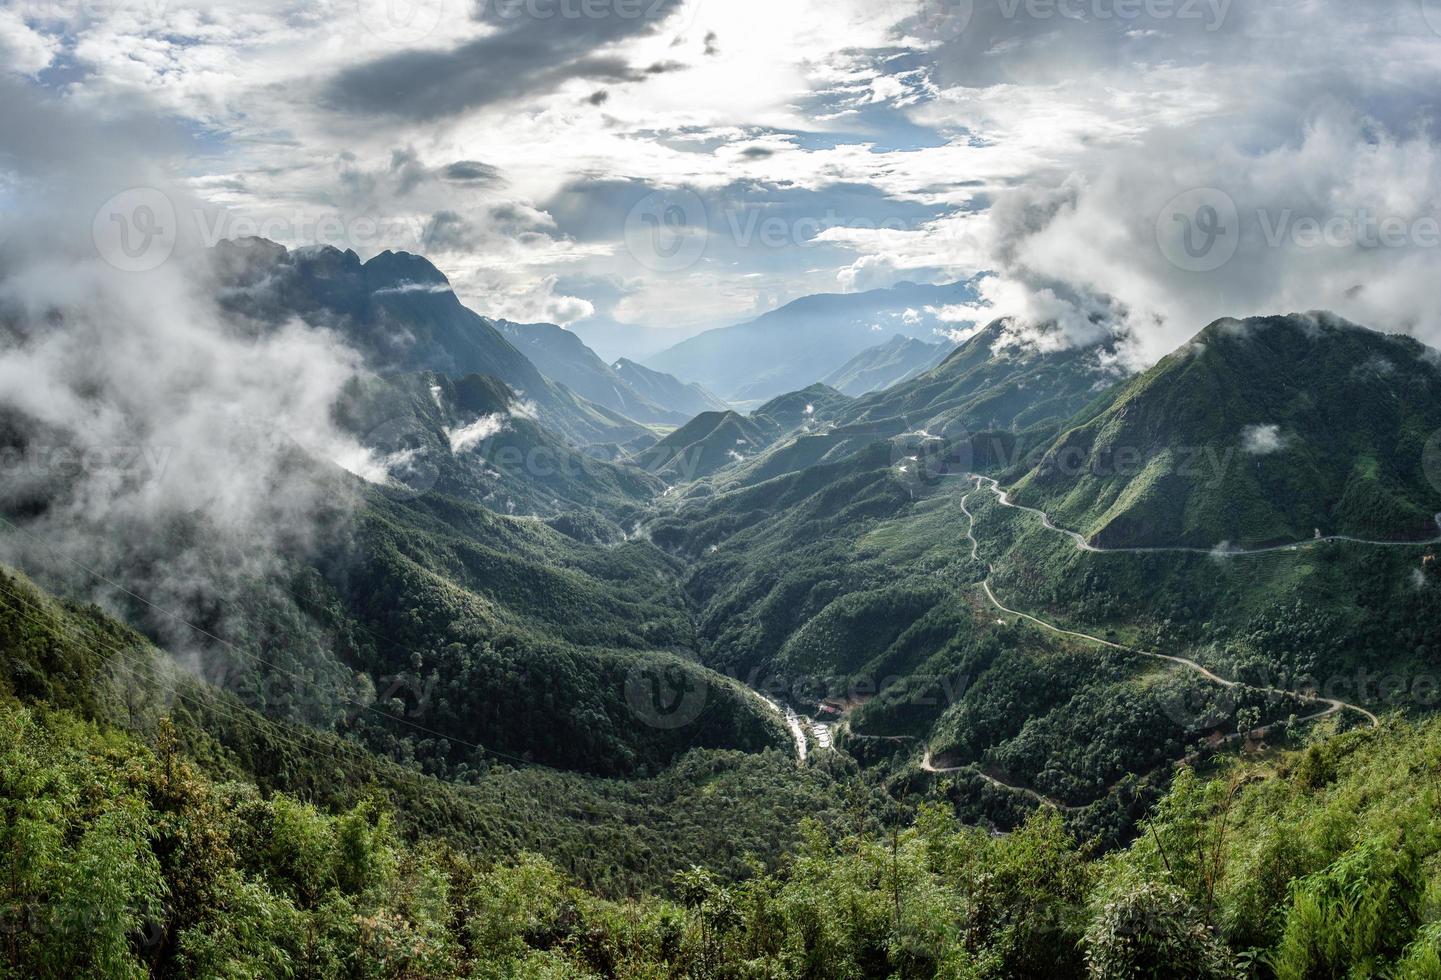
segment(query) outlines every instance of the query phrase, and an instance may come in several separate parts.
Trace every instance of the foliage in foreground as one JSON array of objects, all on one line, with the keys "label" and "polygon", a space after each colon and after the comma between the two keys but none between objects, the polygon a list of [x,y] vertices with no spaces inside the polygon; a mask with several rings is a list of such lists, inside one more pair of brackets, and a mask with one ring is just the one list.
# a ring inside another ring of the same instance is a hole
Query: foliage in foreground
[{"label": "foliage in foreground", "polygon": [[0,706],[0,975],[9,977],[278,976],[339,977],[1117,977],[1441,977],[1441,807],[1441,722],[1332,736],[1264,765],[1233,763],[1206,780],[1184,770],[1135,844],[1102,858],[1073,840],[1054,811],[1041,811],[1008,837],[960,826],[943,807],[925,809],[914,825],[885,836],[843,835],[809,824],[799,846],[779,870],[732,883],[699,867],[677,875],[667,896],[615,903],[581,890],[544,858],[526,853],[497,864],[449,843],[401,838],[381,796],[332,814],[287,795],[207,778],[186,759],[170,725],[162,725],[152,745],[58,711],[9,703]]}]

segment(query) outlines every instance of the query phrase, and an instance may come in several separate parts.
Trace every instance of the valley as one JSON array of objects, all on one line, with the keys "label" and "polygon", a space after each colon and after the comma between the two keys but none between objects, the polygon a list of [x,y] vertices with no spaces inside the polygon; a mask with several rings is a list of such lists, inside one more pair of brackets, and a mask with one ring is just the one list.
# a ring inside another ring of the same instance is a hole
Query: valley
[{"label": "valley", "polygon": [[0,2],[0,980],[1441,980],[1441,129],[1441,0],[1025,2],[821,0],[202,0]]},{"label": "valley", "polygon": [[[1365,624],[1378,606],[1415,624],[1441,623],[1437,589],[1354,596],[1371,609],[1321,644],[1270,655],[1288,632],[1257,632],[1254,616],[1286,614],[1271,589],[1341,601],[1359,566],[1398,570],[1431,554],[1436,538],[1363,534],[1371,518],[1302,540],[1265,533],[1193,545],[1196,521],[1156,512],[1138,542],[1116,536],[1156,477],[1153,463],[1121,470],[1110,416],[1157,382],[1113,377],[1106,344],[1044,351],[1017,344],[1001,321],[981,329],[933,365],[854,396],[817,382],[740,412],[696,387],[619,362],[612,369],[559,328],[486,320],[457,307],[438,274],[410,255],[364,264],[339,253],[284,254],[253,245],[232,310],[262,337],[294,311],[323,320],[389,366],[341,388],[333,419],[367,453],[363,467],[312,457],[287,464],[325,493],[309,534],[253,554],[201,592],[177,592],[143,564],[81,559],[46,542],[43,514],[68,506],[70,486],[3,516],[30,579],[9,575],[0,608],[14,650],[2,681],[20,711],[32,705],[186,755],[197,779],[242,781],[283,809],[290,798],[364,822],[377,799],[403,840],[440,842],[502,867],[532,852],[602,901],[683,901],[698,866],[712,889],[777,888],[819,838],[859,842],[949,815],[961,840],[1025,841],[1043,833],[1132,861],[1161,812],[1188,786],[1371,732],[1424,724],[1425,710],[1331,690],[1311,673],[1404,664],[1365,648]],[[154,525],[152,554],[218,570],[226,562],[206,518],[168,517]],[[1387,480],[1353,481],[1339,519],[1402,508]],[[1244,479],[1197,487],[1200,514],[1226,516],[1232,487],[1265,487],[1275,480],[1257,460]],[[396,360],[375,342],[400,324],[427,343]],[[1312,337],[1316,345],[1393,344],[1332,324]],[[1314,512],[1304,496],[1269,504],[1277,528]],[[1164,456],[1168,439],[1232,459],[1185,426],[1146,450]],[[340,277],[407,300],[356,306]],[[1081,433],[1090,462],[1067,471],[1056,462]],[[1095,493],[1094,480],[1125,471],[1139,488]],[[1260,343],[1292,322],[1255,325]],[[1291,452],[1310,458],[1299,430]]]}]

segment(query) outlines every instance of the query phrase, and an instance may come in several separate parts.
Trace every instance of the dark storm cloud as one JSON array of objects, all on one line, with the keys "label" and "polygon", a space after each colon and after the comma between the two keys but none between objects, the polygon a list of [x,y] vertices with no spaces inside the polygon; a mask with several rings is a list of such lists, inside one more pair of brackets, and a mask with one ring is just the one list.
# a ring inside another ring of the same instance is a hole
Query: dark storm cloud
[{"label": "dark storm cloud", "polygon": [[423,236],[428,248],[437,251],[471,251],[480,240],[472,224],[458,212],[447,210],[435,213],[427,224]]},{"label": "dark storm cloud", "polygon": [[514,3],[482,4],[476,19],[496,28],[496,32],[447,51],[406,51],[343,70],[326,84],[323,97],[334,108],[361,114],[400,115],[418,119],[436,119],[523,96],[532,97],[552,91],[573,78],[612,84],[642,80],[652,74],[673,70],[669,62],[640,69],[603,50],[615,44],[655,32],[685,0],[648,0],[644,3],[614,1],[596,5],[603,16],[567,16],[563,11],[580,12],[558,3],[545,7],[550,16],[537,16]]},{"label": "dark storm cloud", "polygon": [[472,183],[493,183],[500,182],[502,178],[498,168],[478,161],[471,160],[455,161],[442,169],[444,179],[455,182]]}]

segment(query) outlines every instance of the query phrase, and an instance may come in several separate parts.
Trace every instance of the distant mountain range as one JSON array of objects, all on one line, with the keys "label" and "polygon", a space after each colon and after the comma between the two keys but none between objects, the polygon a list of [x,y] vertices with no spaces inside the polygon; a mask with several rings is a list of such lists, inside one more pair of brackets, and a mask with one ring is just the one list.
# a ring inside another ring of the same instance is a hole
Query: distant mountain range
[{"label": "distant mountain range", "polygon": [[658,404],[667,406],[679,412],[687,419],[706,411],[726,410],[726,403],[698,384],[683,382],[671,375],[656,371],[629,359],[621,358],[611,365],[612,369],[630,388]]},{"label": "distant mountain range", "polygon": [[728,466],[746,462],[787,434],[810,431],[829,422],[851,399],[826,386],[818,384],[778,397],[747,416],[732,410],[702,413],[686,425],[633,457],[632,462],[671,482],[686,482],[706,477]]},{"label": "distant mountain range", "polygon": [[612,365],[606,363],[571,331],[553,324],[519,324],[503,320],[487,320],[491,325],[523,353],[550,379],[561,383],[591,402],[645,424],[681,425],[703,411],[725,408],[724,404],[703,389],[623,359]]},{"label": "distant mountain range", "polygon": [[887,389],[927,371],[939,364],[956,346],[950,342],[931,343],[897,333],[890,341],[861,352],[830,375],[822,379],[823,383],[851,396],[861,396],[874,391]]},{"label": "distant mountain range", "polygon": [[278,325],[296,316],[334,330],[362,354],[373,369],[384,372],[435,371],[454,377],[486,373],[510,386],[518,400],[533,404],[538,420],[577,445],[625,442],[645,434],[646,428],[615,408],[591,402],[561,382],[549,378],[488,320],[461,304],[445,276],[426,259],[408,253],[384,252],[363,263],[355,252],[326,246],[291,250],[263,239],[244,239],[218,244],[213,257],[221,285],[221,301],[230,312],[264,324]]},{"label": "distant mountain range", "polygon": [[804,387],[841,370],[851,359],[877,344],[879,339],[899,333],[917,338],[933,338],[937,331],[956,324],[942,318],[942,308],[975,303],[977,296],[972,281],[940,285],[902,283],[890,288],[851,294],[821,294],[804,297],[748,322],[703,333],[645,360],[649,367],[701,385],[734,403],[758,404],[783,393]]},{"label": "distant mountain range", "polygon": [[1041,352],[1009,340],[1007,321],[997,320],[978,331],[933,368],[894,386],[837,404],[824,424],[771,443],[763,452],[718,474],[715,479],[725,485],[749,485],[814,466],[836,464],[879,442],[891,442],[896,457],[926,454],[931,470],[963,471],[973,466],[985,468],[1040,452],[1063,428],[1065,422],[1118,379],[1103,368],[1099,357],[1106,345]]}]

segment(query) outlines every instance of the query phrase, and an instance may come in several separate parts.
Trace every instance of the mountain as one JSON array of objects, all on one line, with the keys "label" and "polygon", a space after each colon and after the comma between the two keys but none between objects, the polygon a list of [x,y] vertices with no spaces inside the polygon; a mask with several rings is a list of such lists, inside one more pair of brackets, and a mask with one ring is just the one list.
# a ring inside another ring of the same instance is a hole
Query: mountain
[{"label": "mountain", "polygon": [[[340,705],[350,719],[341,733],[281,722],[254,707],[254,691],[210,683],[99,609],[54,597],[5,565],[0,567],[0,739],[8,780],[0,780],[0,806],[10,806],[19,796],[69,790],[66,780],[45,781],[48,788],[15,781],[35,761],[19,751],[23,742],[47,754],[77,736],[94,744],[99,765],[82,784],[95,793],[111,774],[121,776],[133,794],[133,776],[178,778],[188,791],[157,806],[194,805],[213,816],[248,814],[269,824],[269,805],[293,804],[291,815],[305,819],[358,808],[402,837],[447,842],[486,864],[540,851],[590,886],[619,896],[666,887],[672,874],[703,862],[729,877],[750,874],[749,854],[774,862],[795,839],[802,815],[834,822],[835,787],[821,772],[797,770],[792,754],[719,752],[686,745],[680,764],[659,777],[611,781],[524,764],[516,757],[478,753],[474,767],[456,766],[443,775],[419,773],[412,751],[428,754],[426,699],[441,693],[411,675],[398,680],[377,676],[378,688],[353,691]],[[412,740],[393,755],[364,747],[367,729],[392,725]],[[185,906],[173,892],[165,904],[170,924],[208,908],[224,919],[230,909]],[[256,853],[222,848],[203,858],[184,849],[169,852],[193,872],[194,861]],[[227,784],[222,807],[218,795],[192,796],[197,777]],[[274,694],[308,678],[275,675],[266,687]],[[732,682],[719,682],[711,694],[725,701],[741,693]],[[68,807],[74,817],[87,820],[102,816],[91,807]],[[190,874],[175,884],[204,887],[207,879]],[[231,970],[217,969],[175,975],[224,975]],[[675,669],[698,676],[697,669],[671,661]],[[307,688],[293,692],[297,698],[321,695]],[[745,694],[743,711],[759,703]],[[51,929],[18,932],[47,937]],[[715,793],[725,794],[726,806],[716,806]],[[246,976],[275,975],[260,967]]]},{"label": "mountain", "polygon": [[648,366],[700,384],[733,402],[754,403],[812,384],[840,369],[847,361],[876,344],[878,337],[898,332],[927,337],[945,324],[935,312],[944,307],[976,302],[974,283],[962,282],[944,285],[900,284],[890,288],[852,294],[819,294],[799,299],[748,322],[703,333],[645,360]]},{"label": "mountain", "polygon": [[502,320],[490,320],[490,324],[533,362],[545,376],[566,386],[589,401],[642,423],[679,426],[701,412],[718,406],[706,404],[704,393],[667,375],[650,371],[638,389],[619,369],[604,362],[573,332],[552,324],[518,324]]},{"label": "mountain", "polygon": [[[606,462],[571,446],[537,422],[530,406],[499,380],[479,374],[455,379],[431,372],[354,381],[335,408],[336,420],[374,454],[361,474],[375,480],[387,480],[411,493],[436,492],[482,505],[501,514],[530,514],[551,517],[574,510],[592,510],[622,521],[663,489],[660,482],[633,467]],[[624,537],[615,526],[610,537]]]},{"label": "mountain", "polygon": [[895,465],[907,467],[910,479],[926,482],[975,469],[994,470],[1014,466],[1048,443],[1071,417],[1096,399],[1118,380],[1105,357],[1111,343],[1041,350],[1013,337],[1009,321],[997,320],[977,331],[933,369],[891,388],[834,404],[821,425],[796,430],[755,457],[715,475],[712,482],[725,486],[749,485],[817,465],[834,463],[860,453],[876,442],[890,443]]},{"label": "mountain", "polygon": [[1441,496],[1432,437],[1441,427],[1441,357],[1412,338],[1381,334],[1323,313],[1217,321],[1060,436],[1015,488],[1020,501],[1051,511],[1054,518],[1104,546],[1179,545],[1207,548],[1219,545],[1252,546],[1309,539],[1318,534],[1392,540],[1435,538]]},{"label": "mountain", "polygon": [[727,410],[722,412],[706,412],[633,457],[632,462],[647,472],[672,483],[683,483],[705,477],[732,463],[740,461],[762,450],[773,439],[772,430],[736,412]]},{"label": "mountain", "polygon": [[724,470],[747,467],[749,461],[762,456],[776,442],[794,433],[806,433],[823,427],[852,400],[827,386],[816,384],[802,390],[777,397],[748,415],[730,411],[702,413],[685,426],[632,457],[632,463],[673,483],[688,483],[704,479]]},{"label": "mountain", "polygon": [[539,420],[576,444],[624,442],[644,433],[644,427],[614,410],[591,403],[565,386],[551,381],[488,321],[461,304],[444,275],[422,256],[386,251],[363,263],[355,253],[327,246],[290,250],[259,238],[221,242],[213,252],[220,299],[230,313],[244,316],[261,326],[281,324],[295,317],[333,329],[361,353],[373,369],[386,373],[432,371],[458,377],[480,373],[500,379],[524,399],[534,404]]},{"label": "mountain", "polygon": [[825,384],[817,383],[795,392],[790,392],[772,399],[755,410],[750,417],[768,429],[776,436],[799,429],[807,430],[824,425],[838,416],[853,400]]},{"label": "mountain", "polygon": [[700,385],[683,382],[671,375],[652,370],[632,360],[621,358],[611,366],[615,373],[635,391],[659,405],[665,406],[684,415],[687,420],[706,411],[725,411],[729,406]]},{"label": "mountain", "polygon": [[1091,346],[1043,348],[1013,335],[1011,322],[998,319],[981,328],[931,370],[887,390],[860,398],[836,420],[838,426],[865,426],[881,432],[919,430],[944,436],[1002,430],[1018,433],[1056,428],[1118,379],[1103,363],[1102,355],[1112,346],[1109,341]]},{"label": "mountain", "polygon": [[[0,758],[0,809],[18,815],[3,832],[18,844],[5,851],[7,937],[0,958],[10,976],[656,977],[677,975],[677,962],[702,965],[688,976],[944,976],[935,964],[984,958],[975,978],[1101,976],[1235,977],[1249,961],[1285,964],[1284,976],[1436,976],[1437,936],[1426,914],[1441,830],[1435,805],[1441,724],[1397,719],[1375,732],[1319,735],[1307,743],[1181,770],[1140,836],[1102,851],[1076,811],[1018,803],[1001,832],[975,820],[974,801],[1006,794],[980,771],[905,774],[930,803],[914,823],[868,797],[860,782],[782,757],[694,751],[663,777],[624,784],[494,766],[462,783],[424,777],[342,739],[275,724],[189,676],[99,611],[62,604],[0,568]],[[1046,671],[1085,666],[1053,655],[993,666],[1007,697],[1027,697]],[[1014,740],[1027,750],[1052,732],[1037,725]],[[796,949],[824,968],[796,969]]]},{"label": "mountain", "polygon": [[884,390],[927,371],[939,364],[956,345],[949,343],[929,343],[897,333],[889,342],[863,351],[823,380],[822,382],[848,395],[859,396],[878,390]]}]

